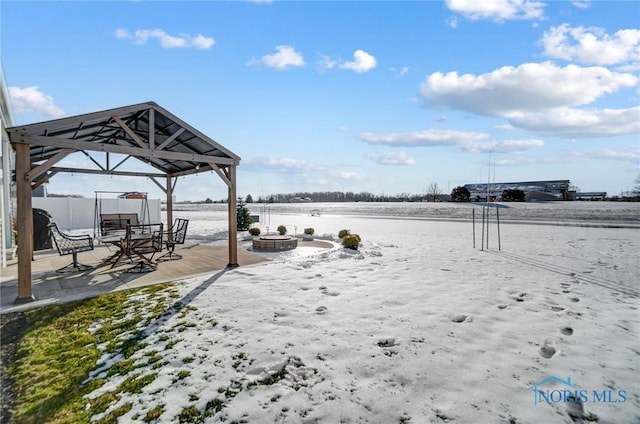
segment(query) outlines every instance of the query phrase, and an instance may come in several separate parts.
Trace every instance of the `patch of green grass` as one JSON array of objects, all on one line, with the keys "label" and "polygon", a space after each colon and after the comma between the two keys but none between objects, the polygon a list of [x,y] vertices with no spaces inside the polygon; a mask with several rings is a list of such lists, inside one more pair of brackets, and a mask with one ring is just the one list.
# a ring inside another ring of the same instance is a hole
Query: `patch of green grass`
[{"label": "patch of green grass", "polygon": [[127,403],[110,412],[101,419],[92,422],[92,423],[103,424],[113,424],[117,423],[119,417],[127,413],[132,407],[132,403]]},{"label": "patch of green grass", "polygon": [[190,376],[191,374],[191,372],[187,370],[182,370],[177,373],[175,378],[173,379],[173,383],[175,383],[180,380],[182,380]]},{"label": "patch of green grass", "polygon": [[190,311],[196,311],[197,309],[197,308],[191,305],[189,305],[180,309],[180,313],[177,317],[181,319],[186,317]]},{"label": "patch of green grass", "polygon": [[154,381],[158,374],[147,374],[145,375],[135,374],[126,378],[124,382],[123,381],[117,390],[130,393],[140,393],[142,390],[142,388]]},{"label": "patch of green grass", "polygon": [[209,417],[216,413],[221,411],[225,406],[225,402],[217,398],[215,398],[207,403],[205,408],[204,415],[205,417]]},{"label": "patch of green grass", "polygon": [[268,376],[261,380],[254,381],[247,384],[247,387],[251,387],[265,385],[272,385],[284,379],[287,374],[287,370],[283,368],[275,373]]},{"label": "patch of green grass", "polygon": [[167,350],[172,349],[175,345],[181,341],[183,340],[181,339],[176,339],[169,341],[165,346],[165,350]]},{"label": "patch of green grass", "polygon": [[[156,319],[169,308],[169,297],[178,292],[168,284],[154,286],[115,292],[75,302],[47,306],[24,313],[25,319],[22,336],[17,344],[15,360],[6,373],[14,382],[16,397],[12,405],[12,422],[19,424],[60,423],[72,423],[87,422],[100,408],[103,412],[117,400],[117,394],[101,397],[100,401],[90,402],[89,408],[85,408],[87,401],[82,397],[104,385],[105,379],[88,379],[90,373],[99,369],[103,364],[95,365],[105,352],[110,353],[122,352],[125,358],[107,371],[108,376],[129,374],[136,366],[128,360],[133,353],[146,345],[143,340],[146,336],[134,321],[145,316],[149,319]],[[117,417],[126,413],[127,406],[123,405],[102,419],[112,423]],[[149,384],[156,376],[148,376],[129,382],[138,387]],[[133,293],[146,300],[131,304],[128,300]]]},{"label": "patch of green grass", "polygon": [[136,368],[135,363],[132,359],[127,359],[118,362],[111,366],[107,372],[107,377],[115,375],[125,375],[131,372]]},{"label": "patch of green grass", "polygon": [[234,363],[233,361],[232,366],[237,372],[243,362],[248,360],[247,356],[244,352],[240,352],[232,356],[232,359],[234,359]]},{"label": "patch of green grass", "polygon": [[164,412],[164,405],[158,405],[153,408],[153,409],[149,410],[143,419],[143,421],[148,423],[157,420]]},{"label": "patch of green grass", "polygon": [[182,362],[186,364],[191,363],[194,361],[195,361],[196,357],[194,356],[190,356],[182,358]]},{"label": "patch of green grass", "polygon": [[197,326],[198,325],[194,323],[189,321],[184,321],[186,322],[180,322],[170,329],[172,330],[176,330],[179,332],[183,332],[188,328],[192,328]]},{"label": "patch of green grass", "polygon": [[157,362],[162,360],[164,358],[156,350],[152,350],[152,351],[145,353],[145,356],[149,358],[148,359],[147,363],[149,364],[153,364]]},{"label": "patch of green grass", "polygon": [[190,407],[185,407],[177,417],[180,423],[203,423],[204,419],[201,415],[199,410],[194,406],[188,406]]}]

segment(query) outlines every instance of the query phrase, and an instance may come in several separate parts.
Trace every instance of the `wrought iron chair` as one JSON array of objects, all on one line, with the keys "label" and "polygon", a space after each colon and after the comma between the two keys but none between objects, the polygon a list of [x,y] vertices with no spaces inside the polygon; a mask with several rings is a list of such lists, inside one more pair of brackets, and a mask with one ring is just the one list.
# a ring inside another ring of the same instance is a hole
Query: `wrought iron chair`
[{"label": "wrought iron chair", "polygon": [[156,259],[159,261],[179,259],[183,257],[179,254],[175,253],[175,249],[176,245],[185,243],[186,236],[189,220],[187,219],[177,218],[174,222],[173,226],[169,228],[165,235],[165,242],[168,252]]},{"label": "wrought iron chair", "polygon": [[140,259],[135,266],[126,270],[129,273],[140,273],[153,271],[157,269],[157,265],[152,262],[154,254],[162,251],[163,245],[163,223],[157,224],[145,224],[131,225],[127,226],[125,238],[123,245],[124,254],[130,257],[136,255]]},{"label": "wrought iron chair", "polygon": [[71,235],[62,233],[58,228],[56,223],[49,224],[54,242],[60,256],[72,254],[73,256],[73,262],[66,266],[56,270],[57,273],[65,273],[77,271],[86,271],[94,268],[93,266],[80,264],[77,260],[77,253],[92,250],[94,249],[93,238],[89,235]]}]

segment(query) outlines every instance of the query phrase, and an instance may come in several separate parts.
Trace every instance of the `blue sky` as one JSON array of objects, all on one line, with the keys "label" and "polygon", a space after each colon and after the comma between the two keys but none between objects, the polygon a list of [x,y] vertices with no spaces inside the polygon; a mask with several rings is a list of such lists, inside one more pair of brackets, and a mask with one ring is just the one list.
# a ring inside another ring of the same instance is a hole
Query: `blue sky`
[{"label": "blue sky", "polygon": [[[302,191],[364,191],[376,194],[423,193],[432,182],[446,192],[463,183],[486,182],[489,172],[495,182],[568,178],[583,191],[606,191],[613,195],[633,188],[640,171],[640,3],[634,1],[606,1],[450,0],[414,2],[296,2],[292,1],[228,2],[209,1],[187,2],[24,2],[3,1],[1,7],[1,56],[17,124],[25,124],[153,100],[243,158],[238,169],[239,196]],[[76,175],[56,175],[49,184],[48,192],[93,196],[94,190],[148,191],[152,196],[161,196],[156,186],[143,178],[129,179]],[[177,200],[223,199],[227,189],[215,174],[204,174],[180,179],[176,188]],[[71,156],[63,164],[86,163],[82,157]]]}]

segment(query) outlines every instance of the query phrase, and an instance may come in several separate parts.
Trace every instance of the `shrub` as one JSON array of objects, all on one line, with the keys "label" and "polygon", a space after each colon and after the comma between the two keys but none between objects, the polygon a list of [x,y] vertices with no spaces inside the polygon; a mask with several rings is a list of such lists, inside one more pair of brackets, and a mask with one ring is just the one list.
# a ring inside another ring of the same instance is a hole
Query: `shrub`
[{"label": "shrub", "polygon": [[350,234],[350,230],[344,229],[343,229],[339,231],[338,236],[341,239]]},{"label": "shrub", "polygon": [[310,228],[305,228],[304,230],[304,234],[309,235],[313,235],[315,231],[314,228],[308,227]]},{"label": "shrub", "polygon": [[279,226],[278,226],[277,230],[280,235],[285,235],[287,233],[287,229],[286,226],[282,225],[281,225]]},{"label": "shrub", "polygon": [[342,242],[343,247],[354,250],[358,250],[361,239],[359,235],[355,234],[348,234],[343,237]]},{"label": "shrub", "polygon": [[454,202],[469,202],[470,200],[470,196],[471,196],[470,192],[466,187],[462,186],[458,186],[453,189],[451,193],[451,200]]},{"label": "shrub", "polygon": [[249,229],[249,231],[250,235],[254,236],[258,236],[261,232],[260,228],[256,227],[253,227]]}]

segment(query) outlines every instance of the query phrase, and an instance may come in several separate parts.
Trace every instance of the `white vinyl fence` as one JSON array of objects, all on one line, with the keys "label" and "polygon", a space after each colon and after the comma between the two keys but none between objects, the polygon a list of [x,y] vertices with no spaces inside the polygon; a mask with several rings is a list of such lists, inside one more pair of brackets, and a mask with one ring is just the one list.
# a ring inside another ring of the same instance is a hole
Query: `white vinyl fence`
[{"label": "white vinyl fence", "polygon": [[[33,197],[33,208],[43,209],[51,215],[52,219],[62,231],[82,229],[93,229],[96,215],[96,207],[99,213],[136,213],[141,223],[144,217],[144,223],[161,223],[161,204],[160,199],[147,199],[148,205],[148,212],[143,199],[99,199],[96,206],[96,199],[82,198],[55,198]],[[98,215],[98,227],[100,221]]]}]

